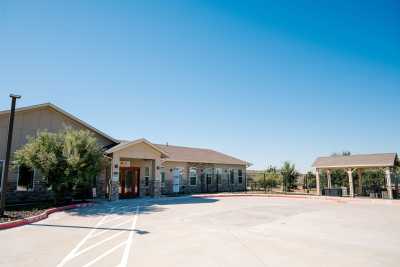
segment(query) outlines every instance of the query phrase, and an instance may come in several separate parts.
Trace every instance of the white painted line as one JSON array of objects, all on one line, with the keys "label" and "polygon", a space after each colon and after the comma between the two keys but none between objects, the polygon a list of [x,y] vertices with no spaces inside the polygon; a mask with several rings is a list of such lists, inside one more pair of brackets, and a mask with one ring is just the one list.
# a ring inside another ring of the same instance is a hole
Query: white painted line
[{"label": "white painted line", "polygon": [[127,241],[125,241],[121,243],[110,249],[97,257],[88,263],[83,266],[84,267],[89,267],[96,263],[97,262],[110,254],[127,243]]},{"label": "white painted line", "polygon": [[131,230],[131,231],[128,238],[127,243],[125,247],[121,261],[119,266],[121,267],[125,267],[127,266],[129,254],[132,242],[134,232],[138,218],[139,214],[139,206],[137,206],[136,211],[136,213],[132,223]]},{"label": "white painted line", "polygon": [[121,231],[117,233],[96,243],[80,251],[75,254],[74,254],[72,258],[78,257],[79,256],[88,251],[89,251],[94,248],[97,247],[102,244],[112,239],[125,233],[124,231]]},{"label": "white painted line", "polygon": [[[110,226],[108,227],[110,228],[114,228],[112,229],[108,229],[107,231],[107,229],[92,235],[90,238],[94,238],[99,236],[107,232],[114,230],[116,230],[116,228],[126,224],[132,221],[130,220],[123,222],[116,225]],[[123,231],[126,229],[120,229]]]},{"label": "white painted line", "polygon": [[77,244],[70,252],[57,266],[57,267],[61,267],[65,265],[68,261],[72,259],[76,253],[80,248],[90,237],[96,229],[95,228],[101,225],[108,216],[109,215],[106,215],[96,224],[94,229],[93,229]]}]

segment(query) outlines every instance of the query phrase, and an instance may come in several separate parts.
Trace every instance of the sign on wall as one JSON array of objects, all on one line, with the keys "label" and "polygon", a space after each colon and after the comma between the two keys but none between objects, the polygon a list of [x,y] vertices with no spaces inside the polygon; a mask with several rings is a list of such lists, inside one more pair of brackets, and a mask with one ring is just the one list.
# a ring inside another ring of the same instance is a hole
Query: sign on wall
[{"label": "sign on wall", "polygon": [[120,167],[131,167],[131,162],[129,161],[120,161]]}]

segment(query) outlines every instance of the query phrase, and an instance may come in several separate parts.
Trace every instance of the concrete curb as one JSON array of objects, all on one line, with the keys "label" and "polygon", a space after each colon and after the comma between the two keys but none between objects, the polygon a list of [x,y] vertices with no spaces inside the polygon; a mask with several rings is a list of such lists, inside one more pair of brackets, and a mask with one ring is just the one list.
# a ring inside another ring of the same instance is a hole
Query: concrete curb
[{"label": "concrete curb", "polygon": [[12,228],[24,225],[33,223],[45,219],[51,214],[57,212],[71,209],[87,207],[95,204],[92,202],[88,202],[86,203],[73,204],[69,205],[60,207],[52,208],[46,210],[40,214],[30,217],[13,221],[8,222],[0,223],[0,230],[3,230]]},{"label": "concrete curb", "polygon": [[205,194],[193,195],[193,197],[203,198],[222,197],[267,197],[282,198],[305,199],[309,199],[326,200],[344,203],[364,203],[383,204],[396,205],[400,205],[400,201],[396,200],[380,199],[356,198],[342,197],[319,196],[315,195],[299,195],[277,194],[260,194],[248,193],[250,194],[242,193],[238,193],[236,194]]}]

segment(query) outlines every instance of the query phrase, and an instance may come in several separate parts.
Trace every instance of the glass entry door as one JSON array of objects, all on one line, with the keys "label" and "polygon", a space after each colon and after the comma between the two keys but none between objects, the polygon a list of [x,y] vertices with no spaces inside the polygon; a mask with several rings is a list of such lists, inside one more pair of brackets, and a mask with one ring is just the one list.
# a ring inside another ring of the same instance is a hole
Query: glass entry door
[{"label": "glass entry door", "polygon": [[180,185],[182,173],[182,169],[180,168],[174,168],[173,173],[173,192],[176,193],[180,192]]},{"label": "glass entry door", "polygon": [[136,167],[121,167],[120,170],[120,196],[123,198],[134,197],[138,197],[139,195],[140,173],[140,168]]}]

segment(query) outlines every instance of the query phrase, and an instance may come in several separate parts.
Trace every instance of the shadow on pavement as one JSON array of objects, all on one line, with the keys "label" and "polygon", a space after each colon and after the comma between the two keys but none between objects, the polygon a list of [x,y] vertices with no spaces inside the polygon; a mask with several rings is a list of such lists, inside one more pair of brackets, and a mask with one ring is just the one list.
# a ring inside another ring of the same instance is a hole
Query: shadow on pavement
[{"label": "shadow on pavement", "polygon": [[103,230],[120,231],[124,231],[131,232],[129,231],[137,232],[135,233],[142,235],[147,234],[150,232],[143,230],[136,229],[120,228],[100,227],[78,226],[80,225],[68,225],[50,224],[46,224],[37,223],[33,224],[28,225],[30,226],[47,227],[67,228],[78,229],[87,229],[92,230],[90,229]]},{"label": "shadow on pavement", "polygon": [[202,198],[193,197],[189,196],[185,196],[181,197],[152,198],[125,199],[113,202],[109,202],[105,201],[88,208],[72,209],[74,210],[64,211],[67,213],[74,216],[80,216],[84,217],[91,216],[118,215],[128,215],[136,213],[137,206],[140,206],[139,214],[148,214],[157,212],[161,212],[167,209],[168,204],[169,205],[202,204],[206,204],[213,203],[219,201],[218,199]]}]

